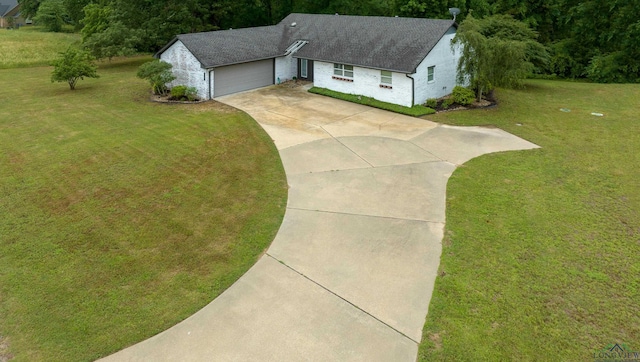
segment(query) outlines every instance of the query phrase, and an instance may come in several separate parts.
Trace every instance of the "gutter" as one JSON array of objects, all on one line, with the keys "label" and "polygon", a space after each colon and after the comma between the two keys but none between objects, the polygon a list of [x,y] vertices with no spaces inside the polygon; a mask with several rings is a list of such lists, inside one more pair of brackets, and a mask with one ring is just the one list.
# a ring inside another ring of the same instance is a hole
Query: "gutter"
[{"label": "gutter", "polygon": [[209,100],[213,99],[212,96],[212,91],[211,87],[212,81],[211,76],[212,70],[210,69],[208,69],[208,76],[209,74],[208,81],[208,98]]}]

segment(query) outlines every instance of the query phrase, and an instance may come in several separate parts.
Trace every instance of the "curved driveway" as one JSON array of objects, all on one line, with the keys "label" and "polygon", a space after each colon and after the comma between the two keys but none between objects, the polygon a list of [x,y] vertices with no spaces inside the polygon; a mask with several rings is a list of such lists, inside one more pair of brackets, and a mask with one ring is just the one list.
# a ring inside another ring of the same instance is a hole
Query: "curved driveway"
[{"label": "curved driveway", "polygon": [[258,121],[274,140],[282,159],[290,186],[287,210],[281,227],[267,254],[229,289],[196,314],[165,332],[108,357],[107,361],[175,361],[302,361],[415,361],[439,263],[445,218],[445,194],[447,180],[457,166],[476,156],[491,152],[538,148],[531,143],[498,129],[447,126],[291,89],[276,86],[224,97],[220,101],[245,111]]}]

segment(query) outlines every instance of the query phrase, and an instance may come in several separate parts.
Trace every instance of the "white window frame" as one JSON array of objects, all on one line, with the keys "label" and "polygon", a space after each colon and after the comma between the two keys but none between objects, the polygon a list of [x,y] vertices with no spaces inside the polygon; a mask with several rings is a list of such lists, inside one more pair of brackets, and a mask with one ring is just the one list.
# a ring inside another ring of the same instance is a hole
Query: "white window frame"
[{"label": "white window frame", "polygon": [[305,79],[308,78],[308,60],[306,59],[301,59],[301,64],[300,77]]},{"label": "white window frame", "polygon": [[337,76],[352,79],[354,73],[353,66],[342,64],[334,63],[334,76]]},{"label": "white window frame", "polygon": [[393,78],[392,74],[394,74],[390,71],[387,71],[381,70],[380,81],[381,84],[384,85],[392,85],[392,78]]},{"label": "white window frame", "polygon": [[429,66],[427,70],[427,79],[428,83],[432,83],[435,82],[435,65],[433,66]]}]

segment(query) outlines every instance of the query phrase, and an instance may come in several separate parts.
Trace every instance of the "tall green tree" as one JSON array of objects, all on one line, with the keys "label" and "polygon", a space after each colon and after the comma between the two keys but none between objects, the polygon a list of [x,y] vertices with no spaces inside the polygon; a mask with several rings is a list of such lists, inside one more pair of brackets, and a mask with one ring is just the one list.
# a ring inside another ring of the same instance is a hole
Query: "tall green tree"
[{"label": "tall green tree", "polygon": [[494,15],[480,20],[470,15],[460,24],[452,45],[462,47],[462,54],[458,67],[458,82],[463,83],[469,82],[476,92],[479,101],[484,93],[497,86],[514,88],[522,86],[524,78],[532,72],[535,67],[544,65],[548,58],[548,54],[544,46],[536,41],[536,33],[525,24],[506,15]]},{"label": "tall green tree", "polygon": [[22,15],[26,18],[28,19],[32,19],[36,14],[40,5],[41,1],[39,0],[18,0],[18,2],[21,6],[20,10]]},{"label": "tall green tree", "polygon": [[81,32],[83,41],[85,41],[94,34],[103,32],[108,29],[113,21],[113,8],[108,4],[101,4],[93,3],[86,5],[83,9],[84,15],[81,23],[83,26]]},{"label": "tall green tree", "polygon": [[32,18],[36,23],[44,26],[47,30],[55,32],[61,32],[63,24],[67,23],[68,16],[62,0],[44,0],[40,5],[35,16]]},{"label": "tall green tree", "polygon": [[138,45],[141,41],[141,31],[127,28],[120,22],[115,21],[109,24],[103,31],[95,32],[86,38],[83,42],[83,46],[97,59],[104,59],[106,58],[110,60],[115,57],[122,56],[127,56],[135,54]]},{"label": "tall green tree", "polygon": [[63,0],[63,4],[71,24],[73,24],[76,29],[77,30],[81,29],[82,25],[81,22],[84,17],[84,7],[91,3],[91,0]]},{"label": "tall green tree", "polygon": [[567,37],[554,46],[553,70],[564,76],[586,76],[594,81],[603,82],[640,82],[640,66],[638,62],[640,55],[640,19],[636,13],[640,6],[640,0],[586,1],[562,0],[568,9],[565,19],[567,26]]},{"label": "tall green tree", "polygon": [[400,7],[400,14],[409,17],[445,19],[449,19],[453,16],[449,12],[449,8],[459,8],[464,14],[466,11],[466,2],[462,0],[409,0],[406,4]]}]

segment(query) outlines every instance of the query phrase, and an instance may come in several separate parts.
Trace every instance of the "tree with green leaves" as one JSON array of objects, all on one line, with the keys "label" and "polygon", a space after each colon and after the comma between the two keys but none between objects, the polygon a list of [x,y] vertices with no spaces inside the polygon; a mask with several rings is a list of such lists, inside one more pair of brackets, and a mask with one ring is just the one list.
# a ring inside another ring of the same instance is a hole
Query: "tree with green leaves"
[{"label": "tree with green leaves", "polygon": [[538,35],[525,24],[506,15],[494,15],[480,20],[470,15],[460,24],[453,42],[452,46],[462,46],[462,52],[458,67],[458,82],[463,83],[469,82],[476,92],[479,101],[483,94],[497,86],[511,88],[523,86],[523,80],[533,71],[536,66],[543,66],[548,60],[548,54],[546,48],[535,40]]},{"label": "tree with green leaves", "polygon": [[148,80],[154,93],[158,95],[166,94],[168,89],[166,85],[177,78],[171,73],[172,65],[166,62],[157,59],[143,64],[138,68],[137,77]]},{"label": "tree with green leaves", "polygon": [[120,22],[113,22],[102,31],[94,33],[84,40],[83,45],[92,55],[98,59],[103,59],[108,58],[110,62],[113,57],[122,56],[128,56],[136,53],[136,46],[140,43],[139,30],[134,30],[127,28]]},{"label": "tree with green leaves", "polygon": [[410,0],[405,5],[400,6],[400,12],[402,16],[425,18],[432,18],[449,19],[453,16],[449,12],[449,8],[455,7],[461,9],[462,13],[466,11],[466,6],[465,1],[447,0]]},{"label": "tree with green leaves", "polygon": [[27,19],[32,19],[36,15],[40,5],[41,1],[39,0],[17,0],[20,5],[20,11],[23,17]]},{"label": "tree with green leaves", "polygon": [[65,52],[61,53],[59,58],[53,63],[54,69],[51,79],[52,82],[67,82],[69,85],[71,90],[75,90],[78,80],[83,80],[85,77],[90,78],[99,78],[97,71],[97,66],[94,64],[93,59],[88,53],[74,47],[69,47]]},{"label": "tree with green leaves", "polygon": [[84,17],[84,7],[91,3],[91,0],[63,0],[63,3],[70,22],[74,26],[76,30],[79,30],[83,27],[81,22]]},{"label": "tree with green leaves", "polygon": [[39,6],[36,15],[32,18],[36,23],[44,26],[48,30],[54,32],[60,32],[68,17],[64,5],[63,0],[44,0]]},{"label": "tree with green leaves", "polygon": [[640,64],[638,60],[640,56],[640,21],[636,12],[640,6],[640,0],[597,1],[593,0],[584,1],[570,0],[563,0],[567,7],[566,21],[571,24],[567,35],[559,45],[554,46],[554,53],[553,62],[556,66],[554,71],[563,76],[586,76],[590,79],[599,82],[640,82]]},{"label": "tree with green leaves", "polygon": [[85,41],[94,34],[103,32],[108,29],[112,22],[114,12],[112,7],[108,4],[104,5],[102,4],[92,3],[87,5],[83,9],[84,15],[81,22],[83,26],[81,31],[83,42]]},{"label": "tree with green leaves", "polygon": [[12,16],[8,16],[4,19],[6,19],[7,28],[12,30],[15,25],[15,18]]}]

